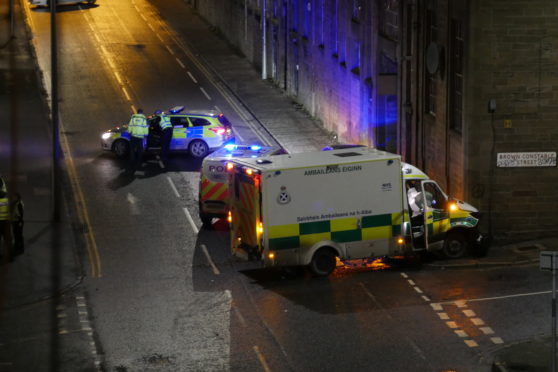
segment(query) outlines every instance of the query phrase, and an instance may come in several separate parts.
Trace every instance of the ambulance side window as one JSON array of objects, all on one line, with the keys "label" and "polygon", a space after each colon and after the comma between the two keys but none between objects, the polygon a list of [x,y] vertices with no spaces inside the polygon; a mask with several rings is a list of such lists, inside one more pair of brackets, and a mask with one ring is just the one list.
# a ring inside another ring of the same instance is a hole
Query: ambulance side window
[{"label": "ambulance side window", "polygon": [[443,193],[436,184],[428,182],[423,184],[425,192],[427,206],[434,209],[443,209],[446,199]]}]

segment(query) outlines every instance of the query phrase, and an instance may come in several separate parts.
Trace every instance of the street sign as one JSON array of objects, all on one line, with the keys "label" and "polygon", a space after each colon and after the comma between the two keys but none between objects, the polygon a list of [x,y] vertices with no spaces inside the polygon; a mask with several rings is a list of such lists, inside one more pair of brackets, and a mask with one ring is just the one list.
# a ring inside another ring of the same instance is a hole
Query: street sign
[{"label": "street sign", "polygon": [[540,269],[543,270],[547,270],[552,271],[558,269],[553,263],[557,261],[558,255],[558,251],[543,251],[541,252],[540,253]]}]

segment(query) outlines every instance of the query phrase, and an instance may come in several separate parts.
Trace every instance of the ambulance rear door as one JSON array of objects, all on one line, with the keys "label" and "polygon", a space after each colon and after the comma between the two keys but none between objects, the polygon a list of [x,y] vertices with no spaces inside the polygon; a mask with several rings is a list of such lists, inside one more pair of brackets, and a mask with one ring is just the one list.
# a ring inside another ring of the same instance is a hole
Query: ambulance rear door
[{"label": "ambulance rear door", "polygon": [[234,169],[230,170],[229,184],[230,190],[230,206],[231,210],[230,223],[231,246],[232,254],[242,259],[257,260],[261,259],[262,246],[261,237],[262,233],[261,212],[261,175],[253,169],[235,164]]}]

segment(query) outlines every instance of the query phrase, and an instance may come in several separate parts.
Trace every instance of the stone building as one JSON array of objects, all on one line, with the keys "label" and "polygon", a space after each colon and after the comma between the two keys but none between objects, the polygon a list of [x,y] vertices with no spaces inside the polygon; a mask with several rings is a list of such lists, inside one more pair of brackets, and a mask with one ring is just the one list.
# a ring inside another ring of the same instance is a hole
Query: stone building
[{"label": "stone building", "polygon": [[[558,70],[557,65],[558,3],[542,0],[205,0],[190,0],[199,13],[222,32],[262,74],[301,104],[329,130],[335,132],[341,141],[364,144],[401,154],[405,161],[417,165],[438,182],[446,192],[479,207],[484,214],[484,229],[500,240],[524,239],[557,234],[558,214],[554,212],[558,204],[553,195],[554,185],[558,178],[554,154],[558,140]],[[497,156],[524,159],[516,161],[497,163]],[[530,153],[508,155],[502,153]]]}]

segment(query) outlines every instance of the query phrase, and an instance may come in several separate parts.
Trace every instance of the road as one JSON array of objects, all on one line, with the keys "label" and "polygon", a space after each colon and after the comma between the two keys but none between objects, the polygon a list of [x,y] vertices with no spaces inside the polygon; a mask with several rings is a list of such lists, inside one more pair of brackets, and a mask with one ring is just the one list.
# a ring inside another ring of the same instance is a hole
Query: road
[{"label": "road", "polygon": [[[394,371],[478,371],[490,369],[491,353],[502,345],[543,333],[547,327],[548,279],[534,266],[440,271],[427,265],[419,269],[395,265],[383,269],[340,268],[328,279],[309,278],[306,274],[261,270],[255,264],[233,261],[227,251],[228,233],[222,220],[203,230],[197,216],[197,186],[200,163],[182,154],[172,157],[170,166],[163,169],[155,156],[148,156],[144,170],[132,178],[123,174],[123,164],[111,154],[100,152],[100,132],[127,121],[133,109],[141,107],[148,112],[185,103],[190,108],[216,108],[228,116],[240,141],[267,143],[271,141],[250,117],[246,110],[215,76],[207,61],[190,49],[192,31],[210,34],[188,6],[176,0],[165,0],[154,4],[139,0],[112,1],[100,0],[95,6],[78,5],[61,8],[59,14],[61,140],[68,159],[68,172],[73,183],[72,193],[82,207],[77,213],[86,228],[86,247],[82,253],[85,275],[79,299],[87,309],[94,338],[93,346],[81,352],[74,363],[100,358],[105,371],[351,371],[355,370]],[[49,87],[49,14],[44,9],[28,10],[39,61]]]}]

